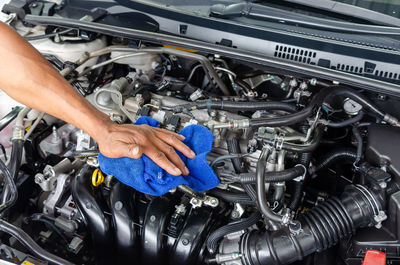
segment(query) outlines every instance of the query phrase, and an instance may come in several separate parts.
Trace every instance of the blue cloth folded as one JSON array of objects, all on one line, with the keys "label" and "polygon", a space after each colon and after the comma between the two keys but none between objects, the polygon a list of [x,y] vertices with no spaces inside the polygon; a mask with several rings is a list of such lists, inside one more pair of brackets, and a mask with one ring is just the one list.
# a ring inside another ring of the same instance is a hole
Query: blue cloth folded
[{"label": "blue cloth folded", "polygon": [[[99,154],[98,159],[102,172],[112,175],[125,184],[132,187],[140,192],[156,196],[162,195],[181,184],[186,185],[196,191],[199,192],[213,188],[219,184],[219,180],[212,169],[208,164],[206,160],[206,156],[212,150],[213,137],[212,133],[203,126],[195,125],[189,125],[178,133],[186,137],[183,142],[196,153],[195,159],[189,159],[177,151],[178,154],[186,165],[190,172],[189,176],[174,176],[168,173],[157,165],[145,155],[138,159],[134,159],[126,157],[118,158],[109,158]],[[140,117],[135,124],[146,124],[155,127],[159,125],[158,121],[148,117]]]}]

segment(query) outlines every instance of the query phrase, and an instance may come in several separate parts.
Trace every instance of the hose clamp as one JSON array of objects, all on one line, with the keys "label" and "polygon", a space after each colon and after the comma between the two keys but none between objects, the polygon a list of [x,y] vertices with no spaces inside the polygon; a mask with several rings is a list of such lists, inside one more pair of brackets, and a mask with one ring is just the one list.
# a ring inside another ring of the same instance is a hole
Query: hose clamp
[{"label": "hose clamp", "polygon": [[376,228],[379,229],[382,227],[382,222],[386,220],[387,219],[387,215],[384,211],[380,209],[380,205],[376,199],[373,195],[368,189],[361,185],[357,184],[356,186],[355,184],[356,189],[365,197],[373,210],[374,217],[373,218],[375,225]]},{"label": "hose clamp", "polygon": [[274,145],[277,151],[283,150],[282,149],[285,139],[285,133],[281,132],[279,134],[275,135],[274,141],[273,143],[273,147]]},{"label": "hose clamp", "polygon": [[302,175],[295,178],[293,180],[298,182],[300,181],[304,181],[307,171],[307,169],[304,165],[300,164],[296,164],[295,167],[302,167],[304,169],[304,173]]}]

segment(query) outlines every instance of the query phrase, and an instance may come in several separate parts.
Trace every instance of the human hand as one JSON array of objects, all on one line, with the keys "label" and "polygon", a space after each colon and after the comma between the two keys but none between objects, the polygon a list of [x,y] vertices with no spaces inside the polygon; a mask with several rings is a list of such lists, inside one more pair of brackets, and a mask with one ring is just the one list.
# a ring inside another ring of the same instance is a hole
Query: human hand
[{"label": "human hand", "polygon": [[142,154],[145,154],[159,166],[164,169],[169,173],[173,175],[188,175],[189,171],[183,162],[175,151],[175,149],[179,151],[188,158],[193,158],[196,156],[194,152],[182,142],[185,138],[184,136],[162,129],[153,127],[146,125],[130,125],[126,124],[122,125],[114,124],[110,124],[103,136],[97,139],[100,151],[104,155],[111,158],[127,157],[136,158],[134,159],[140,158]]}]

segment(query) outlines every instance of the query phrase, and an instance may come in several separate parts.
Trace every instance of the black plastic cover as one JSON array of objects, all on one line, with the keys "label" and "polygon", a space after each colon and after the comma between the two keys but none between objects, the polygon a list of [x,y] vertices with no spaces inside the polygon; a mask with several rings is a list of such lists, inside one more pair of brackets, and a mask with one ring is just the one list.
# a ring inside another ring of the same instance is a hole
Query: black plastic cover
[{"label": "black plastic cover", "polygon": [[400,127],[395,127],[387,125],[379,125],[375,124],[368,127],[368,141],[366,151],[366,157],[367,161],[376,166],[387,166],[388,172],[394,176],[398,178],[400,177],[400,154],[399,150],[400,144]]}]

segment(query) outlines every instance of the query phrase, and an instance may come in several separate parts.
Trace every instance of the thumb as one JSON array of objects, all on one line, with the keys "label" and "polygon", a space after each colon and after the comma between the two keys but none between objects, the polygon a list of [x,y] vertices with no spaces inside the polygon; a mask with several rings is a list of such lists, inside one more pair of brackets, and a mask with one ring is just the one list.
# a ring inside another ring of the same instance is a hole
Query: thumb
[{"label": "thumb", "polygon": [[126,156],[130,157],[131,158],[137,159],[141,157],[142,155],[142,151],[139,145],[135,144],[131,143],[133,144],[127,144],[127,150],[128,152]]}]

